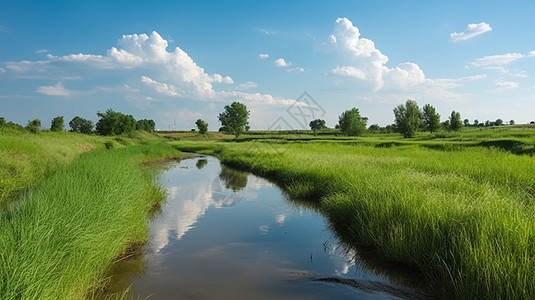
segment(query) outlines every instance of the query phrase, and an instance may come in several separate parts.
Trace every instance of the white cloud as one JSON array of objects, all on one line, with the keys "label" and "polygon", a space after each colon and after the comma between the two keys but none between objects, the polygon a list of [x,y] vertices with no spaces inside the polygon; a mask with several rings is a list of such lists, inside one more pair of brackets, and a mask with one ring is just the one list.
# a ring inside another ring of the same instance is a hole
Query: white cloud
[{"label": "white cloud", "polygon": [[526,56],[520,53],[507,53],[507,54],[487,56],[480,58],[476,59],[475,61],[470,63],[469,66],[478,67],[501,66],[506,65],[519,59],[524,57]]},{"label": "white cloud", "polygon": [[409,62],[403,63],[394,68],[387,67],[388,57],[375,47],[374,43],[371,39],[362,38],[359,29],[353,25],[351,21],[346,18],[337,18],[333,32],[329,38],[330,43],[349,57],[351,65],[341,66],[337,66],[331,70],[331,74],[357,79],[372,84],[375,90],[380,90],[388,83],[388,88],[395,87],[405,89],[421,83],[425,82],[425,77],[424,73],[417,64]]},{"label": "white cloud", "polygon": [[261,59],[265,59],[269,58],[269,54],[261,53],[257,56]]},{"label": "white cloud", "polygon": [[528,53],[528,57],[534,57],[535,55],[535,51],[531,51]]},{"label": "white cloud", "polygon": [[258,27],[254,28],[254,29],[266,35],[273,35],[277,33],[274,31],[268,30],[263,28],[259,28]]},{"label": "white cloud", "polygon": [[366,75],[364,71],[360,69],[356,68],[352,66],[338,66],[331,70],[331,73],[335,75],[348,77],[352,77],[357,79],[366,80]]},{"label": "white cloud", "polygon": [[41,49],[34,52],[37,54],[46,53],[50,52],[46,49]]},{"label": "white cloud", "polygon": [[235,88],[238,90],[246,90],[257,87],[258,86],[257,83],[253,82],[246,82],[241,84],[240,84]]},{"label": "white cloud", "polygon": [[147,76],[142,76],[140,81],[151,87],[159,93],[170,96],[177,96],[179,95],[177,91],[175,86],[164,83],[158,82]]},{"label": "white cloud", "polygon": [[57,85],[51,86],[40,86],[37,90],[37,92],[45,95],[54,96],[68,97],[72,95],[72,92],[66,89],[61,82],[59,82],[55,84]]},{"label": "white cloud", "polygon": [[469,24],[467,27],[464,32],[459,33],[455,32],[450,34],[450,39],[454,42],[456,42],[470,39],[483,33],[491,31],[492,29],[489,24],[488,24],[484,22],[480,22],[482,23],[474,24]]},{"label": "white cloud", "polygon": [[510,81],[499,80],[495,82],[498,87],[506,89],[514,89],[519,87],[518,83]]},{"label": "white cloud", "polygon": [[305,72],[305,69],[301,67],[297,67],[289,69],[288,68],[288,72],[298,73],[302,73]]},{"label": "white cloud", "polygon": [[283,58],[279,58],[274,61],[274,62],[277,67],[281,67],[285,68],[290,66],[293,64],[290,62],[285,61]]}]

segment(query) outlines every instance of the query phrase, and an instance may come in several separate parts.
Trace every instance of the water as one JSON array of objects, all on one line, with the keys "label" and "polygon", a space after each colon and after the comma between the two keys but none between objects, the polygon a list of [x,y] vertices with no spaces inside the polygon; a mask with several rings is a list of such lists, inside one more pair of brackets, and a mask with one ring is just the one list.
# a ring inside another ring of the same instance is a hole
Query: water
[{"label": "water", "polygon": [[172,164],[162,175],[162,182],[167,186],[168,198],[161,211],[150,223],[150,237],[141,254],[124,260],[114,265],[108,292],[112,294],[130,288],[134,295],[154,299],[399,299],[421,298],[422,294],[392,282],[392,275],[388,276],[366,269],[352,248],[342,243],[330,229],[324,217],[311,206],[288,200],[278,187],[262,178],[221,165],[217,159],[210,157],[199,157]]}]

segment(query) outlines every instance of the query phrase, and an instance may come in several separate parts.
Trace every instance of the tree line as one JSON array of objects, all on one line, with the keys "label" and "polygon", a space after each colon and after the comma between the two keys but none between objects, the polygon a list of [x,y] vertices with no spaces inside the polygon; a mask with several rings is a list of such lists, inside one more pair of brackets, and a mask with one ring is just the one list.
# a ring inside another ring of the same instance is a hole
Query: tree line
[{"label": "tree line", "polygon": [[[136,120],[132,115],[128,115],[109,109],[103,113],[97,112],[99,119],[95,125],[93,121],[76,116],[69,122],[70,131],[86,134],[96,133],[102,135],[115,135],[128,134],[136,130],[151,132],[155,131],[155,122],[152,120],[144,119]],[[41,129],[41,120],[37,119],[32,120],[24,127],[13,122],[8,122],[2,117],[0,117],[0,127],[8,127],[20,130],[27,130],[33,133],[38,133]],[[56,116],[51,122],[50,130],[58,132],[65,130],[64,116]]]}]

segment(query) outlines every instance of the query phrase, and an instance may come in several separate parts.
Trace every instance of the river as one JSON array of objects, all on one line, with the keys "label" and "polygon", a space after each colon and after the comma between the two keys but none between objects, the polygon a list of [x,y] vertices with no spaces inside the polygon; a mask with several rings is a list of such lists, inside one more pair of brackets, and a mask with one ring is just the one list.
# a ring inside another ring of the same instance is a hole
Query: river
[{"label": "river", "polygon": [[154,299],[405,299],[428,298],[414,288],[400,283],[405,281],[400,274],[390,274],[370,268],[359,257],[356,250],[340,241],[337,234],[331,230],[327,221],[312,205],[288,199],[277,186],[262,178],[224,166],[215,157],[198,157],[168,164],[159,179],[167,189],[168,198],[150,222],[149,240],[139,254],[115,263],[109,275],[111,279],[106,291],[107,295],[118,293],[128,288],[135,297]]}]

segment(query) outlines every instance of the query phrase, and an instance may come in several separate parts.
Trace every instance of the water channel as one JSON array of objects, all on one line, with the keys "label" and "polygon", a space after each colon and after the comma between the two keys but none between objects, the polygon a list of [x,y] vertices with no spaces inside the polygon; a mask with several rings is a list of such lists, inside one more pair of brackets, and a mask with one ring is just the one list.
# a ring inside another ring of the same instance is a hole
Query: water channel
[{"label": "water channel", "polygon": [[150,223],[150,238],[140,254],[116,263],[110,273],[111,281],[107,289],[108,294],[119,293],[129,287],[135,297],[154,299],[404,299],[427,298],[415,289],[403,285],[397,276],[367,269],[354,249],[344,244],[330,228],[325,218],[312,206],[288,199],[278,187],[264,179],[224,166],[214,157],[198,157],[168,164],[161,175],[161,182],[167,187],[168,199]]}]

